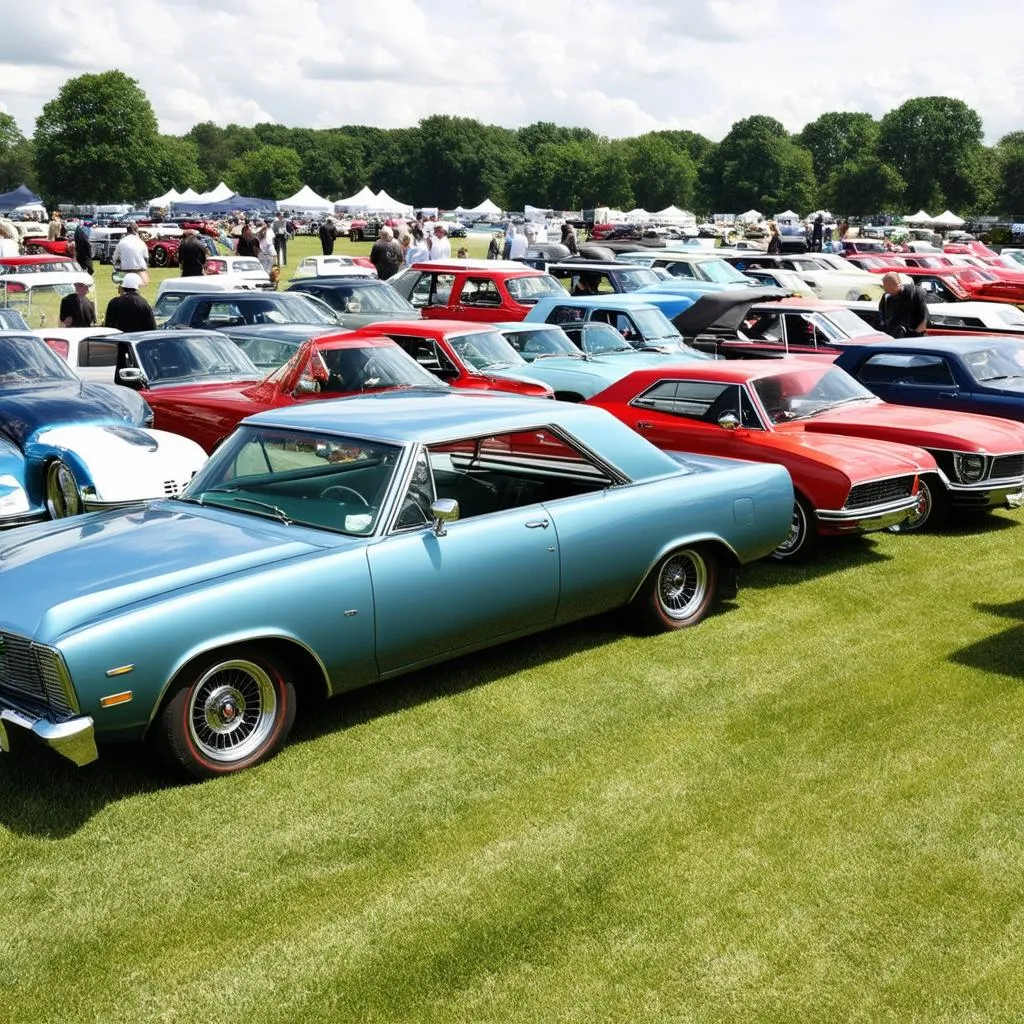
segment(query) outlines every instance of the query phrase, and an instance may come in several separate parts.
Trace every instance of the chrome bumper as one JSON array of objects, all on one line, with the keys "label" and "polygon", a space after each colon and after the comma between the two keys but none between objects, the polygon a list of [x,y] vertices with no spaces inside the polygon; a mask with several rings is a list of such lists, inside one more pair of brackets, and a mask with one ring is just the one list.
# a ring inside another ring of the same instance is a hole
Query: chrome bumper
[{"label": "chrome bumper", "polygon": [[841,532],[878,532],[903,522],[918,509],[919,498],[916,494],[883,504],[857,509],[820,509],[815,512],[818,521]]},{"label": "chrome bumper", "polygon": [[16,706],[7,698],[0,697],[0,751],[9,752],[10,747],[7,726],[13,726],[31,733],[36,739],[79,766],[85,765],[99,758],[95,740],[93,719],[85,715],[56,723]]},{"label": "chrome bumper", "polygon": [[1024,488],[1019,480],[1007,481],[984,481],[974,484],[960,484],[946,481],[947,494],[953,506],[964,509],[1009,508],[1014,509],[1024,506]]}]

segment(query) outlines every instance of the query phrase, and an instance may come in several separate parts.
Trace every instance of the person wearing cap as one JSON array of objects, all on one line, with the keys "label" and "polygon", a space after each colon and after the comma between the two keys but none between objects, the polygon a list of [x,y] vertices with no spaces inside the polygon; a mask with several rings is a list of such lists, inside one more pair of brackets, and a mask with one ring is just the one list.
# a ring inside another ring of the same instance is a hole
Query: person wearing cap
[{"label": "person wearing cap", "polygon": [[125,333],[157,329],[152,308],[146,299],[138,292],[143,283],[138,273],[127,273],[121,284],[121,294],[109,301],[105,315],[104,326],[117,329]]},{"label": "person wearing cap", "polygon": [[74,292],[63,297],[60,304],[58,317],[60,325],[64,327],[93,327],[96,323],[96,312],[94,304],[88,297],[89,285],[85,282],[79,281],[74,284]]},{"label": "person wearing cap", "polygon": [[446,228],[441,224],[436,224],[433,231],[434,237],[430,250],[430,261],[446,260],[451,258],[451,246],[447,236]]},{"label": "person wearing cap", "polygon": [[139,237],[137,225],[133,222],[128,224],[125,234],[114,249],[113,262],[115,269],[128,273],[135,273],[140,279],[140,287],[149,281],[148,270],[149,252],[145,242]]}]

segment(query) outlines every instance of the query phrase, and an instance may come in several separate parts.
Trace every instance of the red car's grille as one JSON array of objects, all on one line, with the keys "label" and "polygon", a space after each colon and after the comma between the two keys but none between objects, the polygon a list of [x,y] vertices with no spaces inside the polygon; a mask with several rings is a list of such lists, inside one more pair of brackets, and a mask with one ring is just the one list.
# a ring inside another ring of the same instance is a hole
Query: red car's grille
[{"label": "red car's grille", "polygon": [[910,496],[913,492],[915,477],[911,475],[873,481],[869,483],[858,484],[852,487],[844,508],[849,509],[861,509],[871,507]]},{"label": "red car's grille", "polygon": [[988,479],[997,480],[1020,477],[1024,476],[1024,452],[1015,454],[997,457],[993,459]]}]

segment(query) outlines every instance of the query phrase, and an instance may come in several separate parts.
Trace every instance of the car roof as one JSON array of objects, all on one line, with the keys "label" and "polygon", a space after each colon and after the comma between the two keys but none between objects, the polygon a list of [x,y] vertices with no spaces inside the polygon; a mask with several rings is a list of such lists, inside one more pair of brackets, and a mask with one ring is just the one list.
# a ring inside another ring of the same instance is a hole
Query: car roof
[{"label": "car roof", "polygon": [[575,306],[583,308],[597,307],[628,308],[634,309],[639,307],[655,309],[659,308],[641,293],[617,293],[592,296],[572,296],[567,293],[564,297],[558,296],[543,296],[537,300],[537,306],[542,303]]},{"label": "car roof", "polygon": [[551,262],[547,266],[548,271],[555,270],[562,270],[572,272],[601,271],[618,271],[627,270],[631,271],[646,270],[650,268],[639,267],[632,263],[624,261],[594,261],[578,260]]},{"label": "car roof", "polygon": [[711,360],[674,363],[658,362],[650,367],[634,371],[628,377],[652,381],[682,377],[741,384],[754,379],[772,376],[778,376],[797,370],[814,368],[819,370],[828,364],[815,360],[790,356],[784,359],[775,358]]},{"label": "car roof", "polygon": [[379,333],[392,331],[412,336],[430,338],[440,336],[472,334],[496,330],[496,325],[489,322],[480,322],[450,319],[437,319],[421,320],[388,320],[376,321],[360,330],[366,333]]},{"label": "car roof", "polygon": [[512,273],[523,275],[535,276],[545,273],[516,261],[476,259],[455,259],[418,262],[411,265],[410,269],[420,271],[443,271],[449,273],[455,273],[469,270],[474,271],[499,271],[506,275]]},{"label": "car roof", "polygon": [[844,343],[843,347],[844,351],[853,350],[867,353],[892,351],[897,350],[908,353],[953,355],[999,344],[1022,346],[1024,341],[1007,335],[988,335],[978,333],[969,335],[931,335],[921,338],[915,338],[910,342],[894,339],[884,341],[859,344]]},{"label": "car roof", "polygon": [[218,332],[234,337],[251,338],[262,338],[266,337],[276,340],[302,342],[310,338],[319,338],[329,335],[336,335],[340,333],[351,333],[333,325],[319,327],[315,325],[290,323],[284,324],[246,324],[220,328]]},{"label": "car roof", "polygon": [[543,398],[512,395],[508,393],[465,390],[404,389],[287,406],[263,412],[242,421],[246,424],[341,432],[397,444],[429,443],[492,433],[507,433],[555,424],[566,429],[634,480],[680,473],[680,464],[601,409],[580,404],[555,402]]},{"label": "car roof", "polygon": [[53,254],[44,253],[37,255],[25,255],[0,257],[0,264],[13,266],[24,265],[32,265],[40,263],[62,262],[69,263],[75,262],[71,257]]}]

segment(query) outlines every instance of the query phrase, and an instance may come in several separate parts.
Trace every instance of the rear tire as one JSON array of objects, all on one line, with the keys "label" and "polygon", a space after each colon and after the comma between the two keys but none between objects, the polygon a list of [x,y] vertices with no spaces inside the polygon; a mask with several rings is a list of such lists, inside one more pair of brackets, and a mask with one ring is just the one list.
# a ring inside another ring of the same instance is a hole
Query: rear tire
[{"label": "rear tire", "polygon": [[211,653],[189,664],[172,683],[171,694],[154,723],[152,741],[159,756],[177,773],[202,780],[240,771],[272,756],[282,745],[294,723],[296,700],[291,672],[260,647],[246,645]]},{"label": "rear tire", "polygon": [[697,546],[690,548],[681,548],[667,554],[647,576],[630,606],[631,614],[636,627],[640,632],[653,633],[683,629],[697,624],[705,618],[714,600],[718,574],[718,567],[714,556],[705,548]]},{"label": "rear tire", "polygon": [[809,504],[803,497],[798,495],[795,499],[789,535],[772,553],[770,557],[777,561],[796,561],[808,556],[815,546],[818,538],[814,526],[813,513]]}]

